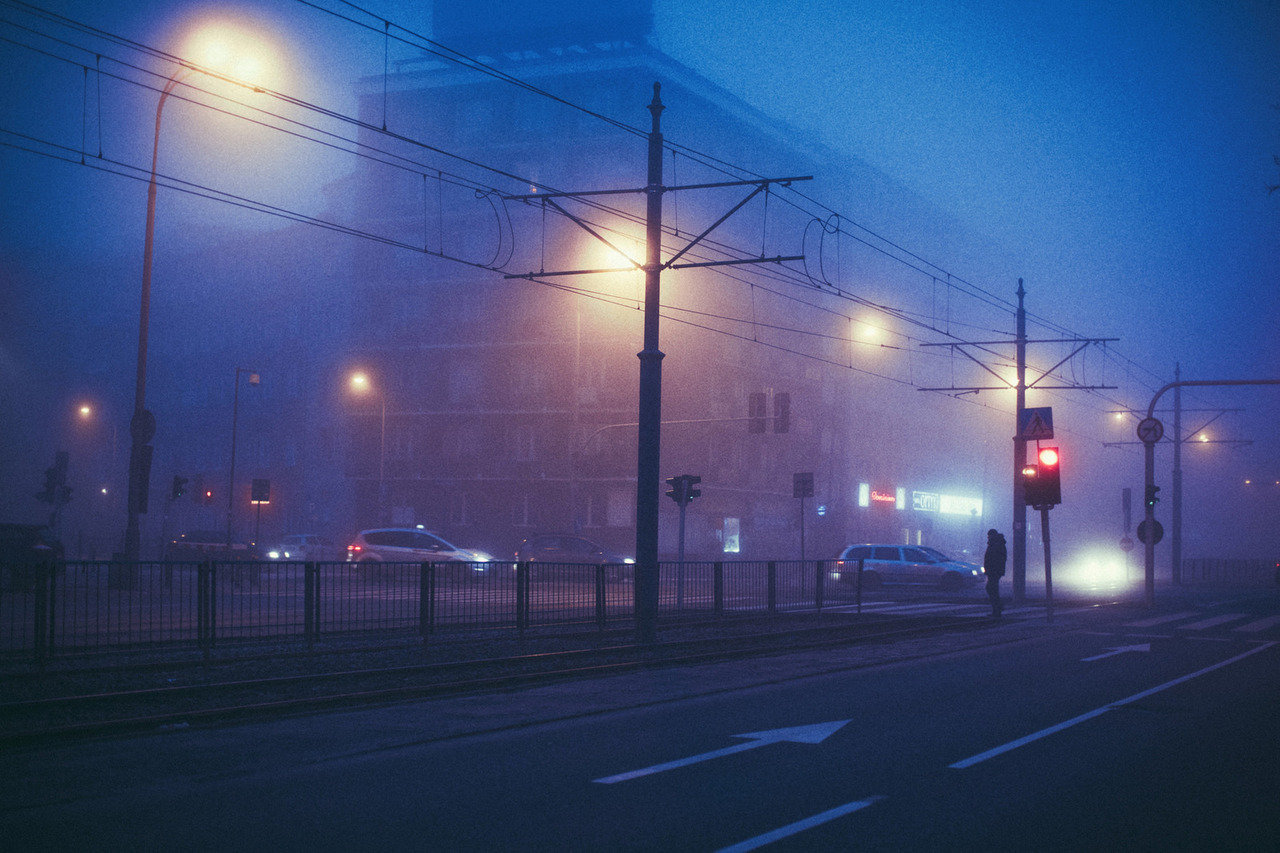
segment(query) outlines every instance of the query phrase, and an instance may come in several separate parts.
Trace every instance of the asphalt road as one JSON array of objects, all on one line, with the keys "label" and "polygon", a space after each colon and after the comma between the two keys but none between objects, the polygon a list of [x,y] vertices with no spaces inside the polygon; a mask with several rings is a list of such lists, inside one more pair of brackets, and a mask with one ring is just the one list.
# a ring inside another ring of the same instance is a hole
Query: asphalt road
[{"label": "asphalt road", "polygon": [[0,835],[28,849],[331,849],[550,850],[889,849],[898,850],[1273,849],[1280,830],[1280,596],[1269,594],[1165,603],[1157,613],[1130,606],[1061,611],[1050,625],[1037,610],[1013,610],[1003,624],[902,646],[892,663],[858,648],[622,676],[533,689],[202,730],[182,729],[129,738],[27,748],[0,755]]}]

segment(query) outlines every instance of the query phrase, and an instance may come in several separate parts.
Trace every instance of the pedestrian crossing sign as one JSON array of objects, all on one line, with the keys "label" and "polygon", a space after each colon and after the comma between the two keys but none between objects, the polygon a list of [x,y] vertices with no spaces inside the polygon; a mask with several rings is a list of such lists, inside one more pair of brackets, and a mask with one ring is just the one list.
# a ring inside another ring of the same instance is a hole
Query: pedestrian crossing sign
[{"label": "pedestrian crossing sign", "polygon": [[1052,415],[1052,407],[1025,408],[1021,413],[1018,437],[1027,440],[1045,440],[1054,438]]}]

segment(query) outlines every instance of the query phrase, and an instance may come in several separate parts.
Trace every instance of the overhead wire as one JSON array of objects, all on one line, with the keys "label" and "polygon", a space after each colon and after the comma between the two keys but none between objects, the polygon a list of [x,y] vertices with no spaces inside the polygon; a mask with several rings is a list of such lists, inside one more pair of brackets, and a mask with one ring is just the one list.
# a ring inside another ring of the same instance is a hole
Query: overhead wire
[{"label": "overhead wire", "polygon": [[[993,307],[1008,311],[1011,305],[1008,301],[965,280],[856,222],[840,216],[839,223],[849,222],[864,234],[854,233],[845,229],[843,224],[839,225],[839,233],[846,235],[860,244],[886,255],[909,268],[923,275],[942,274],[947,286]],[[432,55],[460,63],[476,70],[519,86],[524,89],[585,113],[635,135],[646,136],[646,132],[575,104],[540,88],[526,83],[511,75],[493,68],[419,35],[412,34],[427,46],[394,36],[399,41],[427,51]],[[182,60],[176,56],[129,39],[119,37],[101,30],[14,0],[0,0],[6,5],[20,8],[33,14],[79,31],[169,62],[181,64]],[[313,132],[357,146],[355,150],[349,149],[297,133],[292,134],[361,157],[370,157],[363,149],[377,151],[384,156],[401,159],[413,164],[397,166],[423,174],[425,179],[427,166],[370,145],[362,141],[348,139],[316,127],[273,113],[267,113],[278,120],[288,122]],[[413,138],[387,131],[387,135],[391,138],[439,155],[453,158],[472,167],[482,169],[510,180],[552,191],[556,190],[540,183],[470,158],[464,157]],[[881,312],[953,340],[960,340],[947,330],[940,329],[912,316],[911,312],[877,304],[836,287],[822,291]],[[669,149],[705,166],[721,169],[725,174],[752,175],[750,171],[719,160],[690,147],[668,142]],[[341,121],[350,123],[360,127],[381,131],[361,121],[281,93],[271,92],[272,96],[292,105]],[[786,195],[794,195],[808,203],[837,216],[836,211],[793,187],[780,187],[774,198],[806,214],[813,212]],[[604,205],[595,200],[580,200],[596,210],[634,222],[638,221],[638,217],[621,210]],[[378,239],[377,235],[360,234],[357,229],[350,229],[335,223],[323,223],[314,217],[296,221],[307,221],[355,235]],[[271,206],[244,199],[233,200],[233,196],[228,195],[224,197],[230,203],[266,212]],[[389,22],[352,3],[348,3],[343,0],[343,4],[388,24],[382,29],[388,38],[392,38]],[[1028,312],[1029,316],[1049,328],[1072,334],[1069,330],[1044,318],[1037,317]],[[781,273],[776,274],[771,270],[764,277],[774,276],[776,280],[793,284],[799,283],[794,277]],[[717,267],[713,272],[748,283],[746,278]],[[307,0],[296,0],[304,5],[329,14],[338,14]],[[460,185],[472,186],[479,191],[480,182],[466,183],[472,179],[465,179],[451,174],[449,178],[458,180]],[[113,59],[109,59],[144,73],[159,76],[156,72]],[[138,85],[146,85],[119,75],[113,75],[109,72],[101,72],[120,80]],[[389,241],[395,245],[401,245],[419,252],[424,247],[412,246],[395,241]],[[1132,368],[1145,369],[1130,359],[1121,356]],[[370,27],[350,17],[343,18],[359,26]],[[501,192],[497,187],[484,187],[485,192]],[[287,129],[264,124],[284,133],[293,133]],[[82,51],[94,52],[85,48],[61,42]],[[372,158],[387,165],[396,166],[394,162]],[[24,28],[46,38],[53,38],[47,34]],[[728,246],[714,245],[719,251],[728,251]],[[272,215],[282,215],[286,218],[294,218],[285,212],[277,212]],[[716,317],[737,322],[743,322],[740,318]],[[854,318],[830,311],[852,322]],[[193,102],[212,109],[217,108],[197,101]],[[96,61],[100,67],[101,55],[95,53]],[[219,193],[211,188],[200,188],[210,193]],[[443,173],[436,169],[438,179],[443,180]],[[396,29],[406,32],[411,32],[397,25]],[[826,310],[810,303],[805,303],[820,310]],[[255,120],[239,115],[237,117],[250,121]],[[448,258],[466,263],[462,258]],[[8,21],[4,21],[9,25],[20,26]],[[81,65],[87,73],[87,65]],[[493,268],[478,264],[482,268]],[[906,256],[895,255],[894,251]],[[757,174],[756,178],[765,180]],[[448,257],[441,252],[439,256]],[[174,183],[173,188],[180,188]],[[1111,353],[1116,354],[1113,347]],[[83,149],[78,154],[84,154]],[[758,274],[759,270],[752,271]]]}]

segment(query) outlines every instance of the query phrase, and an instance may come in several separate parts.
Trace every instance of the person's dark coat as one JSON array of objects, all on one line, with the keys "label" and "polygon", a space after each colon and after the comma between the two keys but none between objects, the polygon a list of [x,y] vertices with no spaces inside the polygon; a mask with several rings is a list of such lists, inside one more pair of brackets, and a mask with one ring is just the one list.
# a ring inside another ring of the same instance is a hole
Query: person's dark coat
[{"label": "person's dark coat", "polygon": [[1007,557],[1006,539],[1003,535],[992,530],[988,535],[988,542],[983,561],[983,567],[988,577],[1001,578],[1005,573]]}]

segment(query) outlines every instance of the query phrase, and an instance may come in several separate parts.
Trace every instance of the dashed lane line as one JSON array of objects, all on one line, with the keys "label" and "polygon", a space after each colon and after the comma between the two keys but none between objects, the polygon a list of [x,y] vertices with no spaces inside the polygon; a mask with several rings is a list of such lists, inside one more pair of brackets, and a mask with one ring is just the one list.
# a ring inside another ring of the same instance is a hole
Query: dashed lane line
[{"label": "dashed lane line", "polygon": [[721,849],[718,853],[742,853],[756,849],[865,808],[881,800],[883,796],[873,796],[868,798],[848,803]]}]

